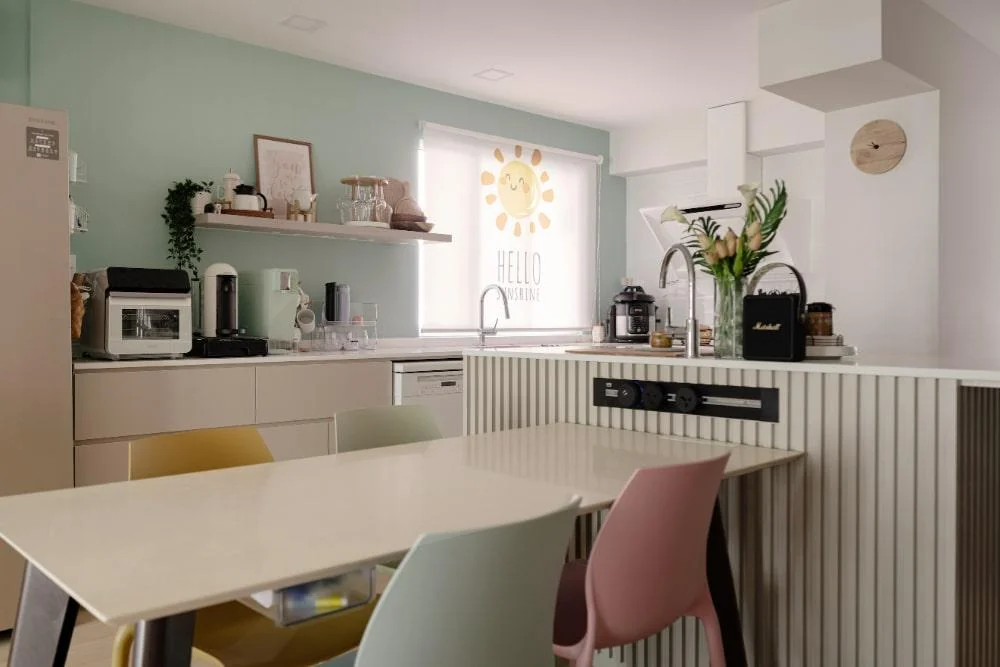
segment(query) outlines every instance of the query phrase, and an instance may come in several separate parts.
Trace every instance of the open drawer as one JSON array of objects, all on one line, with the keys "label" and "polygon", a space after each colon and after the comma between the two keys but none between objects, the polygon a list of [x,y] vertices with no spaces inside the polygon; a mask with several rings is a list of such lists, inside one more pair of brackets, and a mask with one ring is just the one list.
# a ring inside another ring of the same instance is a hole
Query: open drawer
[{"label": "open drawer", "polygon": [[268,617],[278,626],[288,626],[346,611],[366,604],[372,600],[375,594],[375,567],[367,567],[340,575],[277,590],[260,592],[239,601]]}]

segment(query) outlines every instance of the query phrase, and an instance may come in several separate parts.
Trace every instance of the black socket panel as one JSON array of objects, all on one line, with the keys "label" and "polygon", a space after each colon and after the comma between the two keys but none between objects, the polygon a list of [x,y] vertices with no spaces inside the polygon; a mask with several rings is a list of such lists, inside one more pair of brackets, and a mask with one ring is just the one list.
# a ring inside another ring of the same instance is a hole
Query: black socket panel
[{"label": "black socket panel", "polygon": [[597,407],[610,407],[636,410],[749,420],[775,423],[779,422],[779,390],[775,388],[760,388],[723,385],[709,385],[608,378],[595,378],[593,385],[593,405]]}]

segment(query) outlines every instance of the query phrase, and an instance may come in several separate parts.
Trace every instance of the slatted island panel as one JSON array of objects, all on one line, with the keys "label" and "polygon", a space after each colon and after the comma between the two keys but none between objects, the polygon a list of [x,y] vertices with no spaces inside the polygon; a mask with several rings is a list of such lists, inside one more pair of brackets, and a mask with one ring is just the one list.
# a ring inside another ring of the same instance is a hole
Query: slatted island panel
[{"label": "slatted island panel", "polygon": [[[806,452],[803,463],[724,483],[722,499],[750,663],[761,667],[839,665],[932,667],[1000,664],[1000,640],[993,638],[1000,616],[999,556],[1000,551],[1000,389],[964,388],[960,379],[925,373],[888,374],[844,367],[709,363],[678,360],[651,363],[646,359],[602,360],[555,353],[529,354],[512,351],[474,352],[466,357],[466,431],[477,433],[556,422],[596,425]],[[781,415],[777,424],[592,407],[592,384],[597,377],[778,388]],[[700,626],[688,618],[658,636],[610,654],[614,660],[639,667],[706,667],[708,659]]]}]

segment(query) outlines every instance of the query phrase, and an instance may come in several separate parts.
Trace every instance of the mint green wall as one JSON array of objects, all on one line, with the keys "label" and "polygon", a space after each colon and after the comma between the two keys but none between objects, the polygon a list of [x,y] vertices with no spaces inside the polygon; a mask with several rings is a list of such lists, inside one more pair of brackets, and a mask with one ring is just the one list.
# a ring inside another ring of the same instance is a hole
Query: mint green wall
[{"label": "mint green wall", "polygon": [[30,0],[0,0],[0,102],[24,105],[28,103],[29,69],[29,14]]},{"label": "mint green wall", "polygon": [[[248,181],[254,180],[253,133],[311,140],[321,216],[332,219],[341,176],[358,173],[390,175],[415,181],[418,122],[424,120],[587,153],[608,155],[608,133],[116,13],[67,0],[32,0],[30,93],[32,105],[69,109],[71,145],[87,163],[89,183],[74,187],[74,198],[91,213],[91,232],[73,237],[73,246],[81,270],[109,265],[166,266],[166,231],[159,214],[169,182],[183,178],[219,180],[230,166]],[[348,282],[354,299],[379,302],[383,336],[415,336],[417,323],[417,253],[416,248],[202,230],[203,264],[225,260],[241,270],[270,267],[299,268],[307,291],[318,296],[325,281]],[[604,174],[602,193],[602,304],[614,293],[625,266],[624,180]]]}]

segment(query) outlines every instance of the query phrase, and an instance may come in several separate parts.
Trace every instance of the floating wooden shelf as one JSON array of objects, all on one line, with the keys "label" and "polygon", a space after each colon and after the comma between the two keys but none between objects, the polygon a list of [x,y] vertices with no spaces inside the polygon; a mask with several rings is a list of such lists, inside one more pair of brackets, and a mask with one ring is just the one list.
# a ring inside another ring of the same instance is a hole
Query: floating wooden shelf
[{"label": "floating wooden shelf", "polygon": [[338,224],[306,222],[274,219],[263,219],[247,216],[224,214],[206,214],[196,216],[195,226],[200,228],[329,238],[364,241],[389,244],[413,244],[421,242],[449,243],[453,240],[451,235],[369,227],[349,226]]}]

